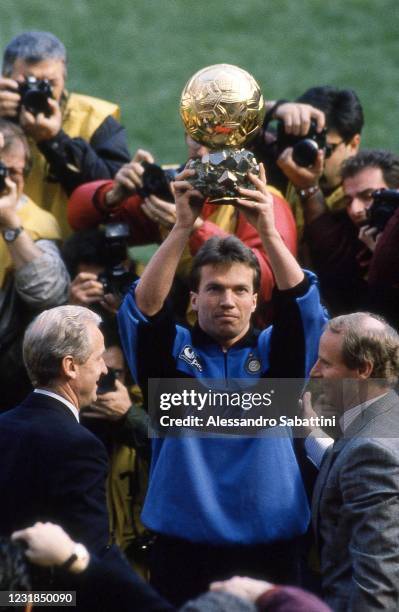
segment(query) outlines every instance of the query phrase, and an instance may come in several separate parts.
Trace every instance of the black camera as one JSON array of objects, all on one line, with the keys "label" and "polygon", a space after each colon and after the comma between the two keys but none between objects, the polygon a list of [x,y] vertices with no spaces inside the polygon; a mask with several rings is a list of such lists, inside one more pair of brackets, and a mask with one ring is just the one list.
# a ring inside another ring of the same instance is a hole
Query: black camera
[{"label": "black camera", "polygon": [[47,79],[38,79],[32,76],[28,76],[24,82],[20,83],[18,92],[21,97],[21,106],[34,115],[41,113],[45,114],[47,117],[50,113],[50,107],[48,103],[48,98],[53,98],[51,85]]},{"label": "black camera", "polygon": [[5,166],[0,160],[0,195],[4,192],[6,188],[6,184],[5,180],[6,178],[9,174],[9,170],[7,166]]},{"label": "black camera", "polygon": [[98,381],[97,386],[97,395],[102,395],[116,390],[115,382],[117,377],[116,372],[114,368],[109,367],[107,373],[101,375]]},{"label": "black camera", "polygon": [[98,276],[98,280],[103,284],[104,294],[111,293],[121,298],[128,290],[135,277],[131,271],[127,270],[124,263],[128,257],[127,249],[130,232],[128,224],[122,223],[109,223],[104,226],[105,248],[105,256],[107,263],[106,269]]},{"label": "black camera", "polygon": [[292,147],[293,151],[292,156],[295,163],[301,167],[310,167],[315,163],[317,156],[319,150],[326,147],[326,131],[325,127],[321,132],[317,132],[317,125],[316,121],[312,120],[306,137],[289,134],[285,132],[283,121],[278,121],[277,136],[278,155],[287,148]]},{"label": "black camera", "polygon": [[373,192],[373,201],[367,212],[367,224],[373,227],[377,228],[378,232],[382,232],[387,223],[399,206],[399,191],[392,189],[381,189]]},{"label": "black camera", "polygon": [[154,195],[168,202],[174,202],[174,198],[170,188],[170,184],[175,178],[177,174],[177,170],[169,169],[164,170],[164,169],[156,164],[143,161],[142,164],[144,171],[142,178],[143,187],[137,189],[137,193],[143,198]]}]

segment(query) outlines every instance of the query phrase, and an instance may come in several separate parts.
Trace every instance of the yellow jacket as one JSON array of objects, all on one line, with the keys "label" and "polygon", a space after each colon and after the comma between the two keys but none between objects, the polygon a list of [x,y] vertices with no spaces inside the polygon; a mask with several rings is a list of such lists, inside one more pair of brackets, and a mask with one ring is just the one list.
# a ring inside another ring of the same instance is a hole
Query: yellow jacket
[{"label": "yellow jacket", "polygon": [[[35,242],[40,239],[56,240],[60,240],[61,234],[59,226],[56,220],[52,214],[39,208],[30,198],[22,195],[17,211],[18,215],[25,230]],[[12,267],[12,261],[4,239],[0,233],[0,287],[2,287],[7,273]]]},{"label": "yellow jacket", "polygon": [[[53,213],[60,225],[63,238],[67,237],[72,231],[67,221],[67,216],[66,212],[68,197],[61,185],[57,182],[49,181],[49,165],[34,141],[30,140],[30,145],[32,153],[33,166],[25,185],[25,191],[40,207]],[[63,111],[62,130],[71,138],[79,137],[89,142],[93,134],[109,115],[119,120],[120,112],[118,105],[92,97],[73,93],[68,95]]]}]

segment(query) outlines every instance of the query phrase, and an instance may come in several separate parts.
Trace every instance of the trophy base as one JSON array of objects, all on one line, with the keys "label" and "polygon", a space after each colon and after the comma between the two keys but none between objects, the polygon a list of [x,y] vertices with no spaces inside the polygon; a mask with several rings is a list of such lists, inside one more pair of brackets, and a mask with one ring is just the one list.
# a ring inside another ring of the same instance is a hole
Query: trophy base
[{"label": "trophy base", "polygon": [[247,189],[255,190],[255,187],[248,177],[248,171],[259,176],[259,166],[252,152],[243,149],[239,150],[235,149],[225,149],[223,150],[209,153],[205,155],[200,159],[193,159],[188,162],[187,168],[195,170],[196,176],[188,179],[191,184],[214,204],[234,204],[237,199],[242,197],[237,190],[238,187],[243,187]]}]

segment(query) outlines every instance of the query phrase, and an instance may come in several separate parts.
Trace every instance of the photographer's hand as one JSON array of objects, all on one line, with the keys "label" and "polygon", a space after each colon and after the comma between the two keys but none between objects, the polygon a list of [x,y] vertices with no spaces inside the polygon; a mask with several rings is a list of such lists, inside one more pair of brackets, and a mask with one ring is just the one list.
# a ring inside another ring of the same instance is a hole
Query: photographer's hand
[{"label": "photographer's hand", "polygon": [[299,135],[304,136],[309,132],[310,125],[312,120],[316,121],[317,131],[320,132],[325,126],[325,116],[323,112],[316,108],[308,104],[292,102],[288,102],[279,105],[274,113],[273,118],[283,121],[284,125],[284,129],[287,134]]},{"label": "photographer's hand", "polygon": [[2,77],[0,79],[0,116],[8,118],[13,116],[13,118],[17,117],[21,98],[18,92],[18,82],[13,79]]},{"label": "photographer's hand", "polygon": [[329,210],[322,192],[319,187],[319,180],[323,172],[324,162],[324,152],[321,150],[318,151],[316,160],[313,166],[307,168],[299,166],[295,163],[292,157],[292,148],[286,148],[277,161],[278,166],[280,167],[296,189],[298,194],[300,203],[302,207],[305,223],[309,224]]},{"label": "photographer's hand", "polygon": [[108,293],[104,295],[104,298],[100,301],[100,305],[107,311],[111,314],[116,314],[120,306],[122,301],[122,297],[114,294],[115,293]]},{"label": "photographer's hand", "polygon": [[142,180],[141,178],[144,171],[142,164],[143,160],[149,163],[154,163],[154,159],[150,152],[140,149],[138,149],[130,162],[122,166],[115,176],[112,189],[108,191],[105,197],[105,204],[109,207],[114,207],[121,203],[121,201],[133,194],[137,189],[142,187]]},{"label": "photographer's hand", "polygon": [[374,252],[378,241],[382,233],[383,232],[378,232],[378,228],[367,225],[360,227],[358,238],[368,247],[371,252]]},{"label": "photographer's hand", "polygon": [[[164,201],[156,196],[152,195],[145,199],[145,201],[142,206],[144,212],[151,220],[167,229],[171,229],[176,222],[176,205],[172,203]],[[203,225],[204,221],[198,216],[193,225],[193,230],[199,229]]]},{"label": "photographer's hand", "polygon": [[62,124],[62,114],[60,106],[58,102],[52,98],[47,99],[51,115],[47,116],[42,113],[35,115],[28,111],[23,107],[22,107],[19,120],[21,126],[27,135],[37,142],[48,140],[55,137],[60,132]]},{"label": "photographer's hand", "polygon": [[43,251],[35,243],[27,231],[22,228],[21,223],[17,208],[19,199],[18,194],[18,186],[10,177],[6,177],[5,182],[6,188],[0,196],[0,230],[21,228],[21,230],[16,239],[11,242],[5,242],[6,246],[11,257],[14,269],[19,270],[34,260],[39,258],[43,255]]},{"label": "photographer's hand", "polygon": [[115,383],[116,390],[98,395],[95,403],[90,406],[89,409],[84,411],[84,416],[90,418],[103,419],[114,422],[119,421],[128,411],[132,404],[127,387],[116,378]]},{"label": "photographer's hand", "polygon": [[97,302],[101,302],[104,298],[104,291],[102,283],[98,281],[98,278],[96,274],[88,272],[80,272],[74,279],[70,285],[69,290],[69,303],[76,305],[86,306]]},{"label": "photographer's hand", "polygon": [[167,202],[154,195],[150,195],[144,202],[142,205],[142,209],[146,216],[156,223],[158,223],[168,229],[172,228],[176,221],[176,205],[173,203]]},{"label": "photographer's hand", "polygon": [[5,229],[10,228],[14,229],[19,227],[21,223],[20,219],[17,213],[18,197],[18,192],[17,185],[9,177],[5,177],[5,182],[6,188],[2,194],[0,194],[0,229]]},{"label": "photographer's hand", "polygon": [[323,172],[324,162],[324,152],[319,149],[314,165],[310,167],[302,167],[297,165],[292,158],[292,148],[287,148],[282,152],[277,161],[277,164],[294,186],[299,189],[305,189],[317,185]]}]

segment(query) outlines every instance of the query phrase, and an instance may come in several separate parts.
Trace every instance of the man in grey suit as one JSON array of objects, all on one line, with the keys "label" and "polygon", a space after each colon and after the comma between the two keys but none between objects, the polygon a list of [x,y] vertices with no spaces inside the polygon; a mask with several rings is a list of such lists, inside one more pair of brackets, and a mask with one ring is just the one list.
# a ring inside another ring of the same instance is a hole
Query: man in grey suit
[{"label": "man in grey suit", "polygon": [[[379,317],[365,313],[355,313],[334,318],[328,323],[320,341],[318,360],[312,370],[311,377],[320,379],[327,402],[338,409],[341,434],[335,442],[315,431],[304,441],[308,456],[320,469],[313,495],[313,524],[320,555],[323,593],[326,601],[334,611],[359,612],[382,610],[399,611],[399,398],[393,388],[397,383],[399,374],[399,334]],[[310,394],[304,394],[305,415],[311,415]]]}]

